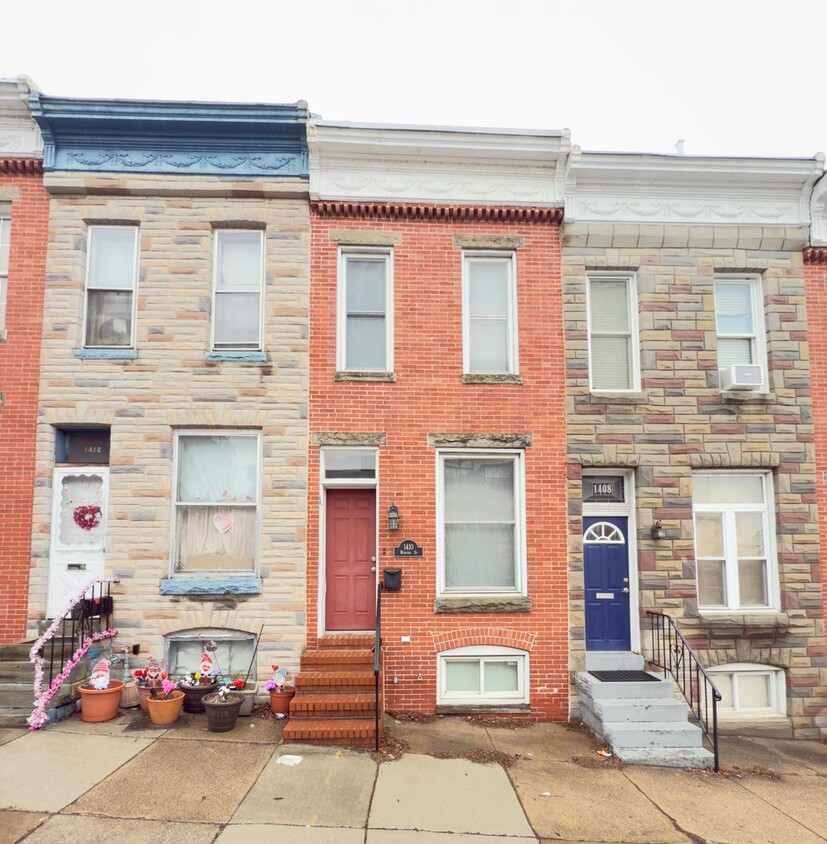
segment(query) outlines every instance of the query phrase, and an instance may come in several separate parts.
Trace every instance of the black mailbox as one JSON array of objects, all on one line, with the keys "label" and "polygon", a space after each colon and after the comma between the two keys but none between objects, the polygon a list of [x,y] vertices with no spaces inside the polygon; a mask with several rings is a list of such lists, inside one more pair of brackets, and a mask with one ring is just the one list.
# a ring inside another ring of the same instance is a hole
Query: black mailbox
[{"label": "black mailbox", "polygon": [[385,568],[383,571],[383,581],[385,590],[390,591],[397,591],[401,590],[401,575],[402,573],[400,568]]}]

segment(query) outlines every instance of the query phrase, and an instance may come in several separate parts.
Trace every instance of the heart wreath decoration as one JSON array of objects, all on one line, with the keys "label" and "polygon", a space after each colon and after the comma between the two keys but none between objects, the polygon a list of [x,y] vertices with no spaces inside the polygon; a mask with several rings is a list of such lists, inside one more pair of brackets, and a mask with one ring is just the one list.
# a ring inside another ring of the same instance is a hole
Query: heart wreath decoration
[{"label": "heart wreath decoration", "polygon": [[94,504],[90,505],[84,505],[76,507],[73,512],[73,518],[76,525],[84,530],[89,531],[98,526],[101,520],[101,508],[97,505]]}]

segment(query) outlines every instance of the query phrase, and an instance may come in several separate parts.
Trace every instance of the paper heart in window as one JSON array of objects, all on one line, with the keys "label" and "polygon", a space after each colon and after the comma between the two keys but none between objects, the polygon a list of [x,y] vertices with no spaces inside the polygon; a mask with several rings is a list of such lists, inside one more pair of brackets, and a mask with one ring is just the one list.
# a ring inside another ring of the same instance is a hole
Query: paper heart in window
[{"label": "paper heart in window", "polygon": [[230,531],[234,524],[234,520],[231,513],[223,512],[216,512],[213,517],[213,521],[214,525],[221,535],[225,534]]}]

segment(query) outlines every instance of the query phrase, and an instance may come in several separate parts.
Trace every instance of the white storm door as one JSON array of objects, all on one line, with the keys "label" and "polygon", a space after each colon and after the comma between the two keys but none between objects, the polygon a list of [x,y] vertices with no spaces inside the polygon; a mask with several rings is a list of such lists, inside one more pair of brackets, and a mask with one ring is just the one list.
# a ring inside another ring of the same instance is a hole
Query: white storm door
[{"label": "white storm door", "polygon": [[50,552],[50,571],[47,604],[47,617],[52,618],[62,610],[88,580],[104,577],[106,519],[109,469],[96,467],[73,467],[54,470]]}]

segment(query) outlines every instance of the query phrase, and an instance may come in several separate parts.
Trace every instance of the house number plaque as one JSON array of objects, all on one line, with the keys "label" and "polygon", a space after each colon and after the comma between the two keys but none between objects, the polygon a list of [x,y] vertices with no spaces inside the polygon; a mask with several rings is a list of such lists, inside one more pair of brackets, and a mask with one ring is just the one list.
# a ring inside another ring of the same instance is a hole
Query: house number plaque
[{"label": "house number plaque", "polygon": [[415,541],[407,539],[401,542],[398,546],[394,547],[394,557],[420,557],[423,555],[423,551],[422,547],[417,545]]},{"label": "house number plaque", "polygon": [[584,476],[582,480],[583,503],[624,503],[624,476]]}]

